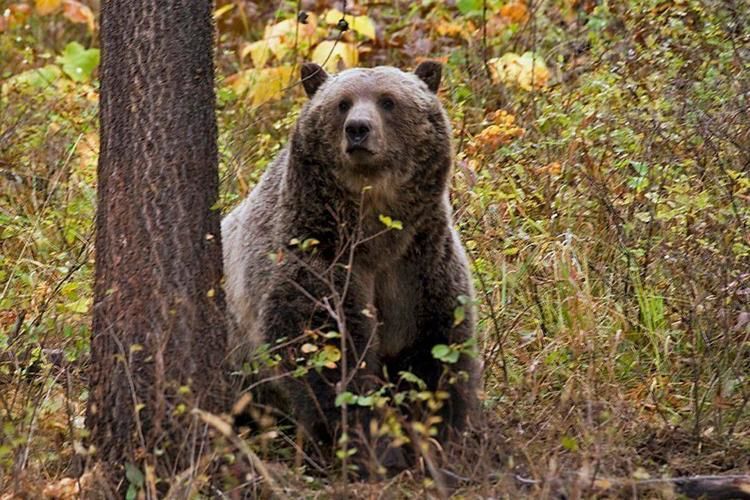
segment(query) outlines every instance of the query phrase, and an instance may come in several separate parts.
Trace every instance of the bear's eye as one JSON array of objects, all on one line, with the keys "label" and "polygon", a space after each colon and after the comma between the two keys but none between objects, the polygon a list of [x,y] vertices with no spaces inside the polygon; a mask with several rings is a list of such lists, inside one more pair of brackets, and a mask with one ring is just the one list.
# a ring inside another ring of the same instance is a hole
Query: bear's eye
[{"label": "bear's eye", "polygon": [[384,97],[380,99],[380,105],[384,110],[389,111],[393,110],[395,106],[395,101],[390,97]]},{"label": "bear's eye", "polygon": [[339,111],[343,113],[347,111],[351,108],[352,103],[348,100],[344,99],[345,100],[340,101],[338,105],[338,107]]}]

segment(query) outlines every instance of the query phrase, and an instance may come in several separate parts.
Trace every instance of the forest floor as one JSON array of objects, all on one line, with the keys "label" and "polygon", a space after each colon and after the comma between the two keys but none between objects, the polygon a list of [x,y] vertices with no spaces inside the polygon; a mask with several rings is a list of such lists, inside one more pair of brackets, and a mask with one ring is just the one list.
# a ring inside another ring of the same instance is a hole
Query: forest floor
[{"label": "forest floor", "polygon": [[[750,57],[750,7],[745,0],[534,0],[472,0],[403,2],[277,1],[221,0],[217,6],[217,87],[221,164],[221,209],[226,212],[244,198],[283,144],[305,98],[294,83],[300,62],[313,59],[334,71],[348,66],[391,64],[408,70],[425,58],[439,59],[445,66],[441,98],[452,121],[456,154],[452,199],[458,227],[470,255],[478,302],[478,345],[483,368],[482,419],[459,445],[443,451],[453,474],[427,480],[429,463],[382,483],[346,485],[312,475],[248,437],[285,496],[387,498],[454,495],[505,497],[676,497],[675,483],[662,479],[701,475],[747,474],[750,470]],[[0,498],[76,497],[85,447],[86,368],[91,330],[96,163],[98,154],[98,0],[31,0],[2,5],[0,24]],[[239,498],[239,489],[263,495],[256,477],[220,487],[228,498]],[[135,467],[128,475],[134,499],[144,487],[144,474]],[[350,30],[342,33],[335,29],[345,7]]]}]

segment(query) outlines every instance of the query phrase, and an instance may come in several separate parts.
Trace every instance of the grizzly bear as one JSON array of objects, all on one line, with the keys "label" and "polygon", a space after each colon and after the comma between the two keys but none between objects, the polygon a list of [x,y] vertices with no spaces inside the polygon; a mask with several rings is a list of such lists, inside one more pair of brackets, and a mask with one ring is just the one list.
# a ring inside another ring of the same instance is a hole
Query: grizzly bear
[{"label": "grizzly bear", "polygon": [[[237,368],[250,363],[262,344],[279,358],[272,377],[282,393],[286,409],[313,441],[322,446],[333,446],[342,426],[339,394],[365,395],[408,372],[422,380],[427,389],[447,395],[440,411],[442,436],[463,428],[476,399],[477,367],[471,353],[455,346],[468,346],[474,331],[473,290],[466,255],[453,224],[448,189],[453,157],[450,124],[437,96],[442,69],[438,62],[422,62],[412,74],[392,67],[358,68],[331,75],[313,62],[302,65],[302,82],[309,100],[302,109],[288,144],[269,166],[247,199],[222,220],[226,294],[230,313],[230,358]],[[355,427],[367,435],[374,413],[366,405],[351,405],[348,412],[349,435]],[[456,348],[460,355],[446,365],[433,355],[433,347],[441,343]]]}]

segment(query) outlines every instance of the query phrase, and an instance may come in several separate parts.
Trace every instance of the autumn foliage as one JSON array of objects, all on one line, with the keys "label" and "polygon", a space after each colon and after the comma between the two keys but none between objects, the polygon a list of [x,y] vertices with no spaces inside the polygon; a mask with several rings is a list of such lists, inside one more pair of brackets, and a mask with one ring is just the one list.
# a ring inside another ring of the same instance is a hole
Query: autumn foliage
[{"label": "autumn foliage", "polygon": [[[305,99],[298,83],[300,63],[311,59],[333,72],[347,67],[389,64],[412,69],[421,59],[439,59],[446,67],[441,98],[452,121],[456,159],[451,200],[471,261],[479,303],[478,346],[483,364],[483,419],[458,446],[440,450],[458,479],[440,482],[431,479],[427,461],[391,482],[359,488],[357,494],[445,494],[451,486],[466,496],[546,497],[559,492],[571,497],[618,496],[616,478],[640,481],[675,475],[741,473],[750,469],[750,101],[750,8],[745,1],[627,0],[621,2],[492,0],[381,2],[221,0],[215,7],[221,199],[216,208],[225,212],[246,196],[285,140]],[[97,482],[91,470],[80,483],[69,479],[85,472],[90,452],[83,423],[90,335],[93,225],[98,149],[98,0],[26,0],[2,5],[0,23],[0,472],[0,498],[31,497],[70,498]],[[208,486],[208,457],[196,473],[195,491],[218,487],[229,496],[246,491],[317,495],[333,494],[338,486],[299,458],[287,429],[235,435],[222,415],[212,415],[217,432],[218,482]],[[130,463],[127,476],[135,495],[161,479]],[[674,491],[645,481],[646,496],[670,498]]]}]

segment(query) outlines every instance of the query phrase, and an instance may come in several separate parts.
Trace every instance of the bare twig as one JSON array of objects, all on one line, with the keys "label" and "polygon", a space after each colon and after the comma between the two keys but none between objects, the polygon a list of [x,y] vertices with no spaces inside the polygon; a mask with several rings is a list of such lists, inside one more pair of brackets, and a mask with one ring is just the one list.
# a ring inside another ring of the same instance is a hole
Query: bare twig
[{"label": "bare twig", "polygon": [[258,457],[256,453],[250,449],[246,442],[237,435],[233,430],[230,424],[213,414],[196,408],[192,410],[192,413],[198,416],[202,421],[215,429],[225,437],[244,454],[250,463],[258,472],[268,485],[272,492],[274,497],[280,498],[284,498],[283,490],[281,490],[262,460]]}]

